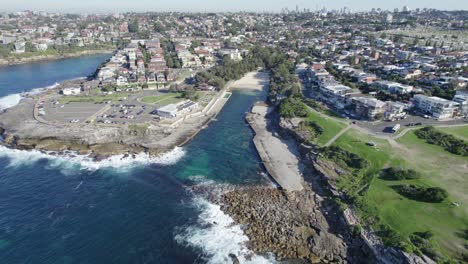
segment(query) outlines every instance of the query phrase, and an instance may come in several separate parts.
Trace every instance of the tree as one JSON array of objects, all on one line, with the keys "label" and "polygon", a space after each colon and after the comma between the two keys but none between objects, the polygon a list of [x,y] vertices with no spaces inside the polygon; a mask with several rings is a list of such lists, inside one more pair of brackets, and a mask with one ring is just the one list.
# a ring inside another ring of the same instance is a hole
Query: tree
[{"label": "tree", "polygon": [[195,101],[198,99],[198,93],[191,87],[190,87],[186,89],[182,92],[182,97],[183,97],[190,100]]},{"label": "tree", "polygon": [[128,24],[128,29],[130,33],[134,33],[138,32],[139,28],[139,25],[137,20],[136,20],[132,21],[132,22]]},{"label": "tree", "polygon": [[166,30],[165,26],[160,22],[158,21],[156,22],[155,22],[153,26],[155,31],[156,32],[160,33],[164,33]]}]

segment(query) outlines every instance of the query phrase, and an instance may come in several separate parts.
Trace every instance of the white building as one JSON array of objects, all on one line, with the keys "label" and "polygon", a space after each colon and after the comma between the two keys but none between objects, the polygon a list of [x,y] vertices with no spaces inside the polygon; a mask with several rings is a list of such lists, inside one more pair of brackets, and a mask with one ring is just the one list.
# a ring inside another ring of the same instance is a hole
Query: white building
[{"label": "white building", "polygon": [[26,50],[26,43],[24,42],[17,42],[14,44],[15,48],[15,52],[18,53],[24,53]]},{"label": "white building", "polygon": [[188,112],[191,112],[198,108],[198,103],[194,102],[190,100],[186,100],[175,104],[170,104],[157,109],[157,114],[162,117],[171,119],[182,115]]},{"label": "white building", "polygon": [[429,114],[433,117],[440,120],[443,119],[449,119],[458,116],[459,112],[459,108],[460,104],[456,102],[437,97],[430,97],[423,95],[415,95],[413,98],[416,108],[425,114]]},{"label": "white building", "polygon": [[406,94],[411,92],[414,90],[414,86],[406,85],[399,83],[387,81],[377,81],[373,83],[375,87],[386,92],[394,94]]},{"label": "white building", "polygon": [[459,103],[460,109],[461,114],[464,116],[468,116],[468,91],[457,91],[455,96],[453,99],[453,101]]},{"label": "white building", "polygon": [[235,60],[242,60],[242,56],[240,51],[237,49],[222,49],[219,51],[220,55],[224,56],[227,55],[230,59]]},{"label": "white building", "polygon": [[71,88],[65,88],[62,90],[62,94],[65,95],[77,95],[81,93],[81,88],[73,87],[69,87]]}]

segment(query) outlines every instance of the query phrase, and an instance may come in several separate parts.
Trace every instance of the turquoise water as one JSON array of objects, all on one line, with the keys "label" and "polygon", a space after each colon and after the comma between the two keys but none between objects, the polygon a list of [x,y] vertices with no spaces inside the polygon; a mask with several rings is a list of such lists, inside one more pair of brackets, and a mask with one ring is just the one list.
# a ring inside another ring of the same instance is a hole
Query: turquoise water
[{"label": "turquoise water", "polygon": [[[230,225],[232,220],[221,212],[217,206],[210,203],[197,194],[192,193],[191,187],[195,185],[207,185],[209,190],[216,191],[219,185],[267,184],[267,180],[260,174],[263,170],[257,154],[252,143],[252,132],[244,120],[244,114],[254,102],[266,98],[263,92],[235,91],[217,119],[185,146],[170,153],[165,159],[144,161],[130,165],[117,159],[100,163],[82,161],[78,158],[67,159],[50,157],[43,154],[0,149],[0,263],[226,263],[229,252],[241,257],[249,252],[242,243],[246,240],[239,227]],[[45,65],[25,66],[10,68],[0,68],[0,82],[13,84],[6,93],[23,91],[24,87],[36,88],[34,77],[29,84],[23,79],[21,87],[13,88],[17,76],[34,75],[34,69],[44,69]],[[43,86],[56,81],[57,76],[66,76],[56,72],[58,68],[68,73],[76,69],[74,61],[84,70],[73,74],[72,78],[87,75],[95,69],[82,66],[83,58],[46,63],[48,69],[54,69],[54,74],[43,73],[51,78],[43,78]],[[253,258],[254,263],[266,261],[263,257]],[[91,62],[95,65],[99,64],[96,56]]]}]

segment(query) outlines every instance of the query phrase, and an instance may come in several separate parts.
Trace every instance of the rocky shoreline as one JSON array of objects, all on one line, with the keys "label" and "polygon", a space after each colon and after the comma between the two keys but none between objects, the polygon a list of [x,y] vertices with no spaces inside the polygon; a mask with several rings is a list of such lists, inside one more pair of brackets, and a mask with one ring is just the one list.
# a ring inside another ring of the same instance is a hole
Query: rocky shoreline
[{"label": "rocky shoreline", "polygon": [[265,254],[272,251],[278,260],[300,260],[305,263],[344,263],[346,259],[347,246],[343,240],[335,235],[328,232],[329,227],[327,222],[320,211],[320,198],[309,190],[290,192],[285,192],[277,189],[256,187],[251,189],[231,191],[221,196],[220,201],[222,205],[222,210],[229,215],[238,223],[245,227],[245,233],[249,238],[252,249],[256,252]]},{"label": "rocky shoreline", "polygon": [[0,59],[0,67],[23,64],[42,61],[47,61],[63,59],[70,58],[74,58],[84,56],[102,54],[109,54],[114,52],[114,50],[104,49],[100,50],[87,50],[74,53],[65,54],[61,55],[39,55],[30,57],[22,58],[4,58]]},{"label": "rocky shoreline", "polygon": [[52,124],[40,122],[34,118],[32,111],[37,97],[24,97],[19,104],[0,113],[0,135],[3,139],[0,144],[9,148],[23,150],[54,151],[54,152],[71,151],[81,155],[89,155],[101,159],[114,155],[144,153],[154,156],[170,151],[175,147],[184,145],[213,119],[214,115],[202,115],[183,122],[176,127],[167,127],[150,125],[143,131],[136,130],[129,126],[90,124]]},{"label": "rocky shoreline", "polygon": [[[4,139],[0,141],[0,145],[13,149],[26,150],[36,150],[44,152],[56,152],[71,151],[81,155],[89,155],[99,160],[116,155],[130,155],[144,152],[152,156],[157,156],[163,153],[168,152],[176,147],[185,145],[192,139],[215,118],[222,109],[227,100],[220,96],[214,103],[215,107],[197,116],[193,116],[174,126],[168,125],[149,124],[144,130],[135,129],[130,126],[122,125],[71,123],[53,123],[42,121],[35,117],[33,110],[37,101],[44,93],[57,92],[61,87],[72,84],[76,84],[77,80],[70,80],[64,82],[57,87],[36,95],[23,97],[19,104],[0,113],[0,137]],[[229,85],[225,90],[230,89]]]}]

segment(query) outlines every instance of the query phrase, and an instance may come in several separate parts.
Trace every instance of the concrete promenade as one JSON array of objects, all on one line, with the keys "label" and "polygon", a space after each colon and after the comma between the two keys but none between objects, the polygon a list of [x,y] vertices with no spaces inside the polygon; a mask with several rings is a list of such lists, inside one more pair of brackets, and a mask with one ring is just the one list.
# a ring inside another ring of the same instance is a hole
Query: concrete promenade
[{"label": "concrete promenade", "polygon": [[251,112],[246,114],[246,119],[256,134],[253,141],[266,169],[271,177],[284,189],[288,191],[299,191],[303,189],[303,181],[297,156],[293,154],[294,146],[273,135],[267,128],[268,123],[267,114],[272,108],[267,106],[265,103],[260,102],[255,104]]}]

